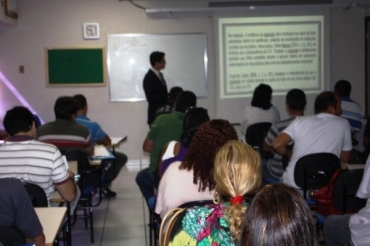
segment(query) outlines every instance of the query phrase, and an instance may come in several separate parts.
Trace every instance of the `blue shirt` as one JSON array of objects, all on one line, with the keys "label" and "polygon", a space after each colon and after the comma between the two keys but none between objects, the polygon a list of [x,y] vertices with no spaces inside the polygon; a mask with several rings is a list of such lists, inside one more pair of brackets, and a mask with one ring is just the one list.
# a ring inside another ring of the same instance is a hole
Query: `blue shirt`
[{"label": "blue shirt", "polygon": [[98,141],[102,140],[105,136],[106,134],[102,129],[98,123],[94,121],[92,121],[87,117],[84,115],[77,115],[75,119],[75,121],[79,124],[83,125],[89,129],[91,135],[91,139],[92,145],[95,145],[97,141]]}]

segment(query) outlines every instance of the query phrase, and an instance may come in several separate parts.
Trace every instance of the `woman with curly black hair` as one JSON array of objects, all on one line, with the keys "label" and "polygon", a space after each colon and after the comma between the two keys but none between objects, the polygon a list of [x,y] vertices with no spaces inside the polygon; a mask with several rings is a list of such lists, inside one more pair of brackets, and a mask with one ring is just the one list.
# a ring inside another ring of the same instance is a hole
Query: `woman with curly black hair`
[{"label": "woman with curly black hair", "polygon": [[171,164],[176,161],[182,161],[185,157],[187,153],[187,149],[188,149],[192,138],[195,133],[202,124],[210,120],[207,110],[203,108],[199,107],[192,107],[187,110],[183,122],[183,131],[179,141],[170,141],[164,148],[161,154],[160,161],[158,162],[159,176],[161,177],[168,167]]},{"label": "woman with curly black hair", "polygon": [[237,135],[235,129],[228,121],[218,119],[206,122],[200,127],[193,137],[186,156],[183,162],[176,162],[170,165],[162,178],[159,185],[155,212],[159,214],[163,217],[169,210],[187,202],[202,200],[212,200],[215,183],[212,174],[214,166],[214,159],[217,151],[227,142],[231,140],[237,140]]}]

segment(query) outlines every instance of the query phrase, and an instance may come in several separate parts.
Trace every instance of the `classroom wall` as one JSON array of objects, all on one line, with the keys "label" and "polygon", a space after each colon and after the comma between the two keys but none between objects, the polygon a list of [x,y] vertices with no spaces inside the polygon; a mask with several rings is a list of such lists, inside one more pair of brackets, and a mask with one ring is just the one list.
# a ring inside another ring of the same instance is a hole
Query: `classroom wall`
[{"label": "classroom wall", "polygon": [[[18,0],[18,10],[19,17],[17,26],[0,29],[0,70],[13,84],[33,107],[42,119],[47,122],[54,119],[53,106],[57,97],[64,95],[84,94],[88,98],[89,108],[88,116],[92,119],[98,121],[110,136],[117,136],[128,135],[128,141],[119,149],[128,155],[132,163],[140,163],[140,159],[145,159],[144,164],[148,158],[141,150],[142,143],[149,129],[146,124],[147,110],[147,102],[121,102],[113,103],[109,102],[108,85],[104,87],[47,87],[45,69],[45,48],[62,47],[83,47],[106,46],[106,36],[110,34],[131,33],[183,33],[206,32],[208,39],[208,64],[209,98],[198,100],[198,105],[208,108],[211,118],[215,115],[216,84],[216,67],[212,16],[208,13],[188,13],[177,16],[156,18],[147,16],[143,10],[136,7],[127,1],[109,0],[65,0],[61,1],[39,0]],[[330,74],[332,88],[336,80],[344,78],[352,82],[353,86],[353,97],[364,107],[364,94],[364,12],[360,9],[350,10],[336,9],[331,11],[330,24]],[[209,1],[134,1],[138,4],[148,8],[185,7],[206,7]],[[82,24],[86,22],[98,22],[100,26],[100,40],[83,40]],[[9,98],[7,88],[0,87],[0,104],[8,107],[19,104],[18,100]],[[25,74],[19,74],[19,65],[25,66]],[[177,61],[166,61],[168,63]]]}]

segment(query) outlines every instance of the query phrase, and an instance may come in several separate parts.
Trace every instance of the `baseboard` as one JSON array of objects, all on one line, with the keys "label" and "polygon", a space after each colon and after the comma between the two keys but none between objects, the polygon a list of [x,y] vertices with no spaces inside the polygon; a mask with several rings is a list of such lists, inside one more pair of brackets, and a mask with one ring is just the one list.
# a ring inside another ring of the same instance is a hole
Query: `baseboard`
[{"label": "baseboard", "polygon": [[140,170],[149,167],[150,160],[148,159],[139,159],[135,160],[128,160],[127,164],[126,162],[126,167],[130,170]]}]

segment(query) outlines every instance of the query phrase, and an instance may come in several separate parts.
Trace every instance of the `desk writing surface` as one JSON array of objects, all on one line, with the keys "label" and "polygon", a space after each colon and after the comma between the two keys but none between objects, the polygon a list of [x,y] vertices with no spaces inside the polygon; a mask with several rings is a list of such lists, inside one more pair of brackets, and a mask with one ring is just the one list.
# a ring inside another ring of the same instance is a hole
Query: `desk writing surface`
[{"label": "desk writing surface", "polygon": [[89,158],[90,161],[93,160],[113,159],[115,159],[114,155],[104,146],[102,145],[95,145],[94,148],[94,155],[90,157]]},{"label": "desk writing surface", "polygon": [[77,161],[68,161],[69,170],[73,172],[74,174],[78,174],[78,165]]},{"label": "desk writing surface", "polygon": [[365,169],[365,164],[346,164],[346,168],[349,170],[361,169]]},{"label": "desk writing surface", "polygon": [[116,146],[123,142],[127,140],[127,136],[123,136],[125,137],[111,137],[111,146]]},{"label": "desk writing surface", "polygon": [[52,246],[55,238],[62,224],[64,216],[65,216],[67,208],[65,207],[49,207],[43,208],[45,207],[41,208],[35,208],[36,213],[40,221],[43,228],[43,231],[45,235],[46,246]]}]

